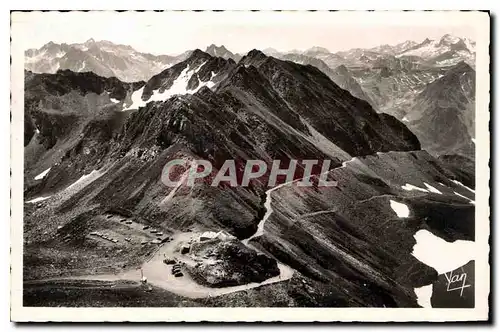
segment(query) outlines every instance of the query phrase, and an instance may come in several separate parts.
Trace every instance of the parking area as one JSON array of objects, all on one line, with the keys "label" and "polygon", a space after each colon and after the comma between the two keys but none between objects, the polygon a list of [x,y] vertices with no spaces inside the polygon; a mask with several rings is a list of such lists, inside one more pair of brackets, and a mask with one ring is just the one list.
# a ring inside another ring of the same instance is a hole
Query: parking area
[{"label": "parking area", "polygon": [[108,246],[134,246],[157,245],[168,242],[172,240],[170,232],[149,226],[142,223],[138,222],[132,218],[128,218],[123,216],[112,214],[107,214],[102,216],[97,217],[98,224],[103,226],[97,226],[87,234],[86,238],[92,241],[96,241],[99,245]]}]

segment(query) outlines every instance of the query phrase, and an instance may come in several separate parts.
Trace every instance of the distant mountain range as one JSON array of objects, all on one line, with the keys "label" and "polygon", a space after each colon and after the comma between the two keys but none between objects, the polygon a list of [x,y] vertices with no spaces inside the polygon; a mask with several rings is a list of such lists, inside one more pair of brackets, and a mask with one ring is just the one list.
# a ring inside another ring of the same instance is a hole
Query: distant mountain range
[{"label": "distant mountain range", "polygon": [[51,42],[47,43],[39,49],[30,49],[25,51],[25,69],[29,70],[36,73],[54,73],[60,69],[68,69],[75,72],[86,72],[90,71],[104,77],[116,77],[123,81],[128,82],[146,80],[155,74],[185,59],[189,55],[189,51],[178,56],[160,55],[159,56],[146,53],[142,53],[135,50],[131,46],[117,44],[107,41],[97,41],[90,39],[85,42],[80,44],[58,44]]},{"label": "distant mountain range", "polygon": [[472,41],[466,38],[461,38],[447,34],[439,40],[434,40],[426,39],[421,43],[399,53],[398,56],[403,57],[419,57],[425,60],[428,65],[447,66],[454,65],[461,61],[466,61],[470,66],[475,66],[475,42]]},{"label": "distant mountain range", "polygon": [[[463,64],[468,64],[468,68],[473,71],[475,59],[475,43],[469,39],[446,35],[438,40],[425,40],[421,42],[407,41],[394,45],[382,45],[367,49],[357,48],[332,54],[328,49],[317,46],[301,51],[280,52],[272,48],[263,49],[264,54],[279,59],[316,67],[340,87],[350,92],[354,97],[367,101],[376,111],[393,115],[400,120],[406,122],[411,114],[413,119],[410,126],[418,133],[420,139],[424,142],[431,141],[424,136],[425,124],[419,127],[416,123],[420,117],[416,116],[419,112],[431,112],[423,104],[429,105],[437,103],[431,98],[446,99],[446,95],[427,97],[425,103],[418,96],[428,89],[428,85],[441,78],[455,66],[464,69]],[[107,41],[95,41],[91,39],[81,44],[56,44],[51,42],[38,49],[30,49],[25,52],[26,59],[25,68],[36,73],[54,73],[60,69],[68,69],[75,72],[91,71],[103,77],[116,77],[125,82],[146,81],[157,82],[166,70],[190,57],[193,51],[189,50],[176,56],[141,53],[126,45],[117,45]],[[212,57],[231,61],[235,64],[240,62],[243,56],[232,52],[223,45],[210,44],[204,52]],[[194,90],[182,89],[178,91],[197,91],[206,81],[215,84],[222,76],[216,75],[213,82],[208,71],[209,66],[204,66],[203,71],[191,76],[189,87]],[[429,149],[440,154],[454,151],[471,157],[470,148],[447,148],[445,144],[440,150]],[[473,112],[464,121],[468,129],[474,116]],[[154,97],[154,91],[148,88],[152,83],[145,85],[145,93]],[[470,101],[474,99],[474,89],[466,93]],[[219,61],[214,68],[218,70],[223,63]],[[452,93],[452,89],[444,89],[443,94]],[[470,109],[465,104],[457,107],[461,109]],[[470,141],[471,136],[469,132],[465,136]],[[199,84],[194,78],[199,77]],[[169,94],[174,94],[174,88]]]},{"label": "distant mountain range", "polygon": [[[129,46],[116,44],[108,41],[97,41],[90,39],[83,43],[65,44],[58,44],[50,42],[38,49],[30,49],[25,51],[25,68],[33,72],[53,73],[59,69],[69,69],[76,72],[91,71],[105,77],[114,76],[124,81],[146,80],[170,66],[187,58],[191,49],[177,56],[167,55],[156,55],[138,52]],[[303,51],[294,50],[286,52],[280,52],[272,48],[268,48],[262,51],[268,55],[278,57],[293,54],[316,58],[322,61],[332,69],[344,64],[347,68],[372,66],[378,67],[387,62],[399,62],[401,67],[410,68],[436,66],[451,66],[464,61],[474,68],[475,54],[475,42],[468,39],[448,35],[443,36],[440,40],[431,40],[427,39],[420,43],[413,41],[406,41],[392,46],[387,44],[367,49],[359,48],[333,53],[325,48],[316,46]],[[226,59],[230,58],[237,62],[241,59],[242,55],[233,53],[223,45],[219,46],[212,44],[204,50],[210,55]]]}]

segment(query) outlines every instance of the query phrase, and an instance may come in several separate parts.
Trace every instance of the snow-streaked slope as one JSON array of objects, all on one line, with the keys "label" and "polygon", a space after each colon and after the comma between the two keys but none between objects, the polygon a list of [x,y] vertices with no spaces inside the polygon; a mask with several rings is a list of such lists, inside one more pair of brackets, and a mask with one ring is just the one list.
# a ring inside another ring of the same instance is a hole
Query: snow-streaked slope
[{"label": "snow-streaked slope", "polygon": [[456,192],[455,190],[454,193],[454,194],[469,201],[471,204],[475,205],[475,201],[470,199],[467,197],[461,194]]},{"label": "snow-streaked slope", "polygon": [[424,184],[430,192],[436,193],[438,194],[442,194],[442,192],[428,184],[424,182]]},{"label": "snow-streaked slope", "polygon": [[84,175],[81,177],[75,182],[69,186],[68,186],[67,190],[68,189],[78,186],[80,184],[85,182],[87,178],[88,179],[89,179],[94,176],[99,174],[99,172],[95,170],[93,170],[90,174]]},{"label": "snow-streaked slope", "polygon": [[459,185],[466,189],[475,194],[475,190],[472,189],[468,187],[459,181],[457,180],[452,180],[453,183],[454,181],[454,183]]}]

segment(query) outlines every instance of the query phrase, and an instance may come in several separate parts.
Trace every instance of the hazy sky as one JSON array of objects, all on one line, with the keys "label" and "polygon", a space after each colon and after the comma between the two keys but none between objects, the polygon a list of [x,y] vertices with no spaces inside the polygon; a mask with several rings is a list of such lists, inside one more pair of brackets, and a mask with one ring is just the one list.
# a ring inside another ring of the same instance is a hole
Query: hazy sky
[{"label": "hazy sky", "polygon": [[426,38],[437,39],[448,33],[461,37],[475,39],[475,31],[467,25],[467,16],[461,18],[455,13],[447,16],[442,12],[437,15],[430,12],[402,12],[398,13],[382,12],[375,13],[365,12],[199,12],[126,12],[120,13],[104,11],[87,13],[81,12],[61,13],[57,12],[43,13],[39,12],[17,13],[12,18],[13,27],[19,32],[12,38],[21,38],[25,48],[38,48],[49,41],[60,43],[80,43],[92,38],[130,45],[139,51],[157,54],[177,54],[193,48],[205,49],[210,44],[223,44],[233,52],[247,52],[253,48],[262,49],[272,47],[281,51],[319,46],[325,47],[334,52],[357,47],[366,48],[386,44],[394,44],[408,40],[420,42]]}]

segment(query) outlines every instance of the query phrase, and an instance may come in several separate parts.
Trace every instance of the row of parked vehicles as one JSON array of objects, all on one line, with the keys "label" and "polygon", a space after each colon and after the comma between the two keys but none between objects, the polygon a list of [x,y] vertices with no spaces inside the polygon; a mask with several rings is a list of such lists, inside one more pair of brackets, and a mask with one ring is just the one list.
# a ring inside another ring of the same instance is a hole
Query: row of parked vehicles
[{"label": "row of parked vehicles", "polygon": [[171,271],[172,274],[176,277],[181,277],[183,276],[181,264],[179,263],[174,259],[168,258],[166,258],[162,261],[166,264],[169,265],[173,265]]}]

